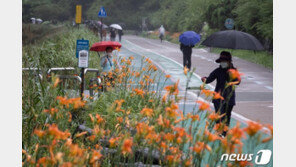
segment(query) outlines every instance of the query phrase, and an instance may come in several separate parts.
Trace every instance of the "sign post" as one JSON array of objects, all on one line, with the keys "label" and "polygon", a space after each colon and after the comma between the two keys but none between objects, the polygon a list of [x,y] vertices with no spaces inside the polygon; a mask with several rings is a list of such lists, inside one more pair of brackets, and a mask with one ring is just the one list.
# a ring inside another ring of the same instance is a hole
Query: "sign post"
[{"label": "sign post", "polygon": [[81,24],[82,10],[82,6],[80,5],[76,5],[76,14],[75,21],[77,25],[78,23],[78,28],[80,23]]},{"label": "sign post", "polygon": [[81,68],[81,78],[80,95],[81,99],[83,99],[84,85],[84,69],[88,67],[89,51],[89,41],[87,40],[81,39],[83,40],[77,40],[76,51],[76,56],[78,59],[78,67]]},{"label": "sign post", "polygon": [[100,17],[101,25],[100,34],[101,40],[102,42],[102,34],[103,22],[103,18],[107,17],[107,14],[104,7],[102,6],[100,9],[99,13],[98,14],[99,19]]}]

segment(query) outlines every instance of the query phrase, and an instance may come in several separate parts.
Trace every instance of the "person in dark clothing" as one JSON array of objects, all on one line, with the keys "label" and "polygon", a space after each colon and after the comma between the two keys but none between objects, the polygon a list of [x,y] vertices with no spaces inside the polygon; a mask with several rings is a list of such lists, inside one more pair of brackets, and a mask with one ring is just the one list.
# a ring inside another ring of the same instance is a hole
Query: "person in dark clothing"
[{"label": "person in dark clothing", "polygon": [[121,42],[121,38],[123,34],[123,30],[118,30],[119,40],[119,42]]},{"label": "person in dark clothing", "polygon": [[110,37],[111,41],[115,41],[116,35],[115,29],[111,28],[110,33]]},{"label": "person in dark clothing", "polygon": [[190,71],[191,67],[191,60],[192,48],[195,46],[188,46],[181,43],[180,46],[180,50],[182,51],[183,55],[183,65],[185,69],[185,65]]},{"label": "person in dark clothing", "polygon": [[[216,60],[216,63],[220,63],[220,66],[210,73],[211,74],[207,77],[203,77],[201,80],[207,84],[212,82],[216,79],[216,83],[215,92],[222,94],[220,95],[225,99],[213,99],[212,101],[214,105],[215,111],[215,112],[221,114],[219,115],[225,114],[222,118],[215,123],[225,123],[226,126],[229,126],[231,117],[231,113],[233,108],[236,103],[235,102],[235,91],[233,86],[231,86],[232,85],[239,85],[241,80],[240,77],[235,78],[231,77],[230,73],[232,70],[236,70],[232,63],[232,57],[230,53],[225,51],[221,51],[219,59]],[[227,132],[228,131],[223,131],[222,136],[226,136]],[[230,84],[230,87],[225,85],[229,84],[228,85]]]}]

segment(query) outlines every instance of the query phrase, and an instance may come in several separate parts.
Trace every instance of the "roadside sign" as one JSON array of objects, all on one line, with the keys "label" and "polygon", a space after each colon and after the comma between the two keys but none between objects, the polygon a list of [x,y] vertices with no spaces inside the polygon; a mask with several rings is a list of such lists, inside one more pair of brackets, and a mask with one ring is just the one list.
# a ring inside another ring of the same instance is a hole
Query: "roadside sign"
[{"label": "roadside sign", "polygon": [[101,7],[99,13],[98,12],[98,17],[104,17],[102,18],[107,17],[107,14],[104,7]]},{"label": "roadside sign", "polygon": [[76,45],[76,57],[77,59],[79,55],[79,51],[83,50],[87,50],[88,52],[89,48],[89,41],[88,40],[80,39],[82,40],[77,40]]},{"label": "roadside sign", "polygon": [[82,6],[80,5],[76,5],[76,17],[75,18],[76,24],[81,24],[82,9]]},{"label": "roadside sign", "polygon": [[228,29],[233,29],[234,25],[234,20],[230,18],[227,18],[225,21],[225,22],[224,26]]},{"label": "roadside sign", "polygon": [[78,66],[80,68],[87,68],[88,66],[88,59],[89,55],[88,57],[89,53],[88,55],[88,50],[83,50],[79,51]]}]

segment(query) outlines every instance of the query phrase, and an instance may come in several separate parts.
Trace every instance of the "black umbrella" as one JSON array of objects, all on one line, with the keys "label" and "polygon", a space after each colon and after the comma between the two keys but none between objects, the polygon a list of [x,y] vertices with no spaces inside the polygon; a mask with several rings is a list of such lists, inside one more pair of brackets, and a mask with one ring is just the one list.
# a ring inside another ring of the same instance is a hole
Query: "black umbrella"
[{"label": "black umbrella", "polygon": [[261,43],[253,36],[247,33],[239,31],[233,30],[224,30],[226,31],[222,31],[216,32],[211,35],[200,44],[203,45],[210,47],[224,48],[233,49],[254,50],[264,50],[264,49]]}]

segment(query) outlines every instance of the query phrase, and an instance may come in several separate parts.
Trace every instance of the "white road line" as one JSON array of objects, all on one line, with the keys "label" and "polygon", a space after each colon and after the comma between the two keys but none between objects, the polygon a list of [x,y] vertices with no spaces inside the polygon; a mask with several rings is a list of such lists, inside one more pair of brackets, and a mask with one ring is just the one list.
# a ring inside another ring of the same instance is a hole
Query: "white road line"
[{"label": "white road line", "polygon": [[[253,121],[235,112],[232,112],[233,117],[237,120],[241,122],[246,124],[251,121]],[[151,52],[162,57],[171,61],[177,64],[181,67],[183,68],[183,66],[179,63],[174,60],[171,59],[164,56],[153,51],[149,51]],[[125,41],[126,41],[133,45],[137,46],[137,47],[147,51],[148,50],[138,45],[133,43],[128,40],[125,39]],[[193,75],[200,79],[201,77],[195,73],[193,73]],[[268,130],[267,128],[263,127],[263,130]],[[214,88],[213,86],[209,84],[210,87],[213,88]],[[192,91],[190,94],[192,93],[196,96],[198,96],[193,93]],[[211,105],[212,106],[213,106],[212,102]],[[190,92],[189,90],[188,94]]]},{"label": "white road line", "polygon": [[264,87],[270,90],[273,90],[273,88],[269,86],[266,86]]},{"label": "white road line", "polygon": [[253,81],[257,84],[261,85],[264,84],[260,81]]}]

